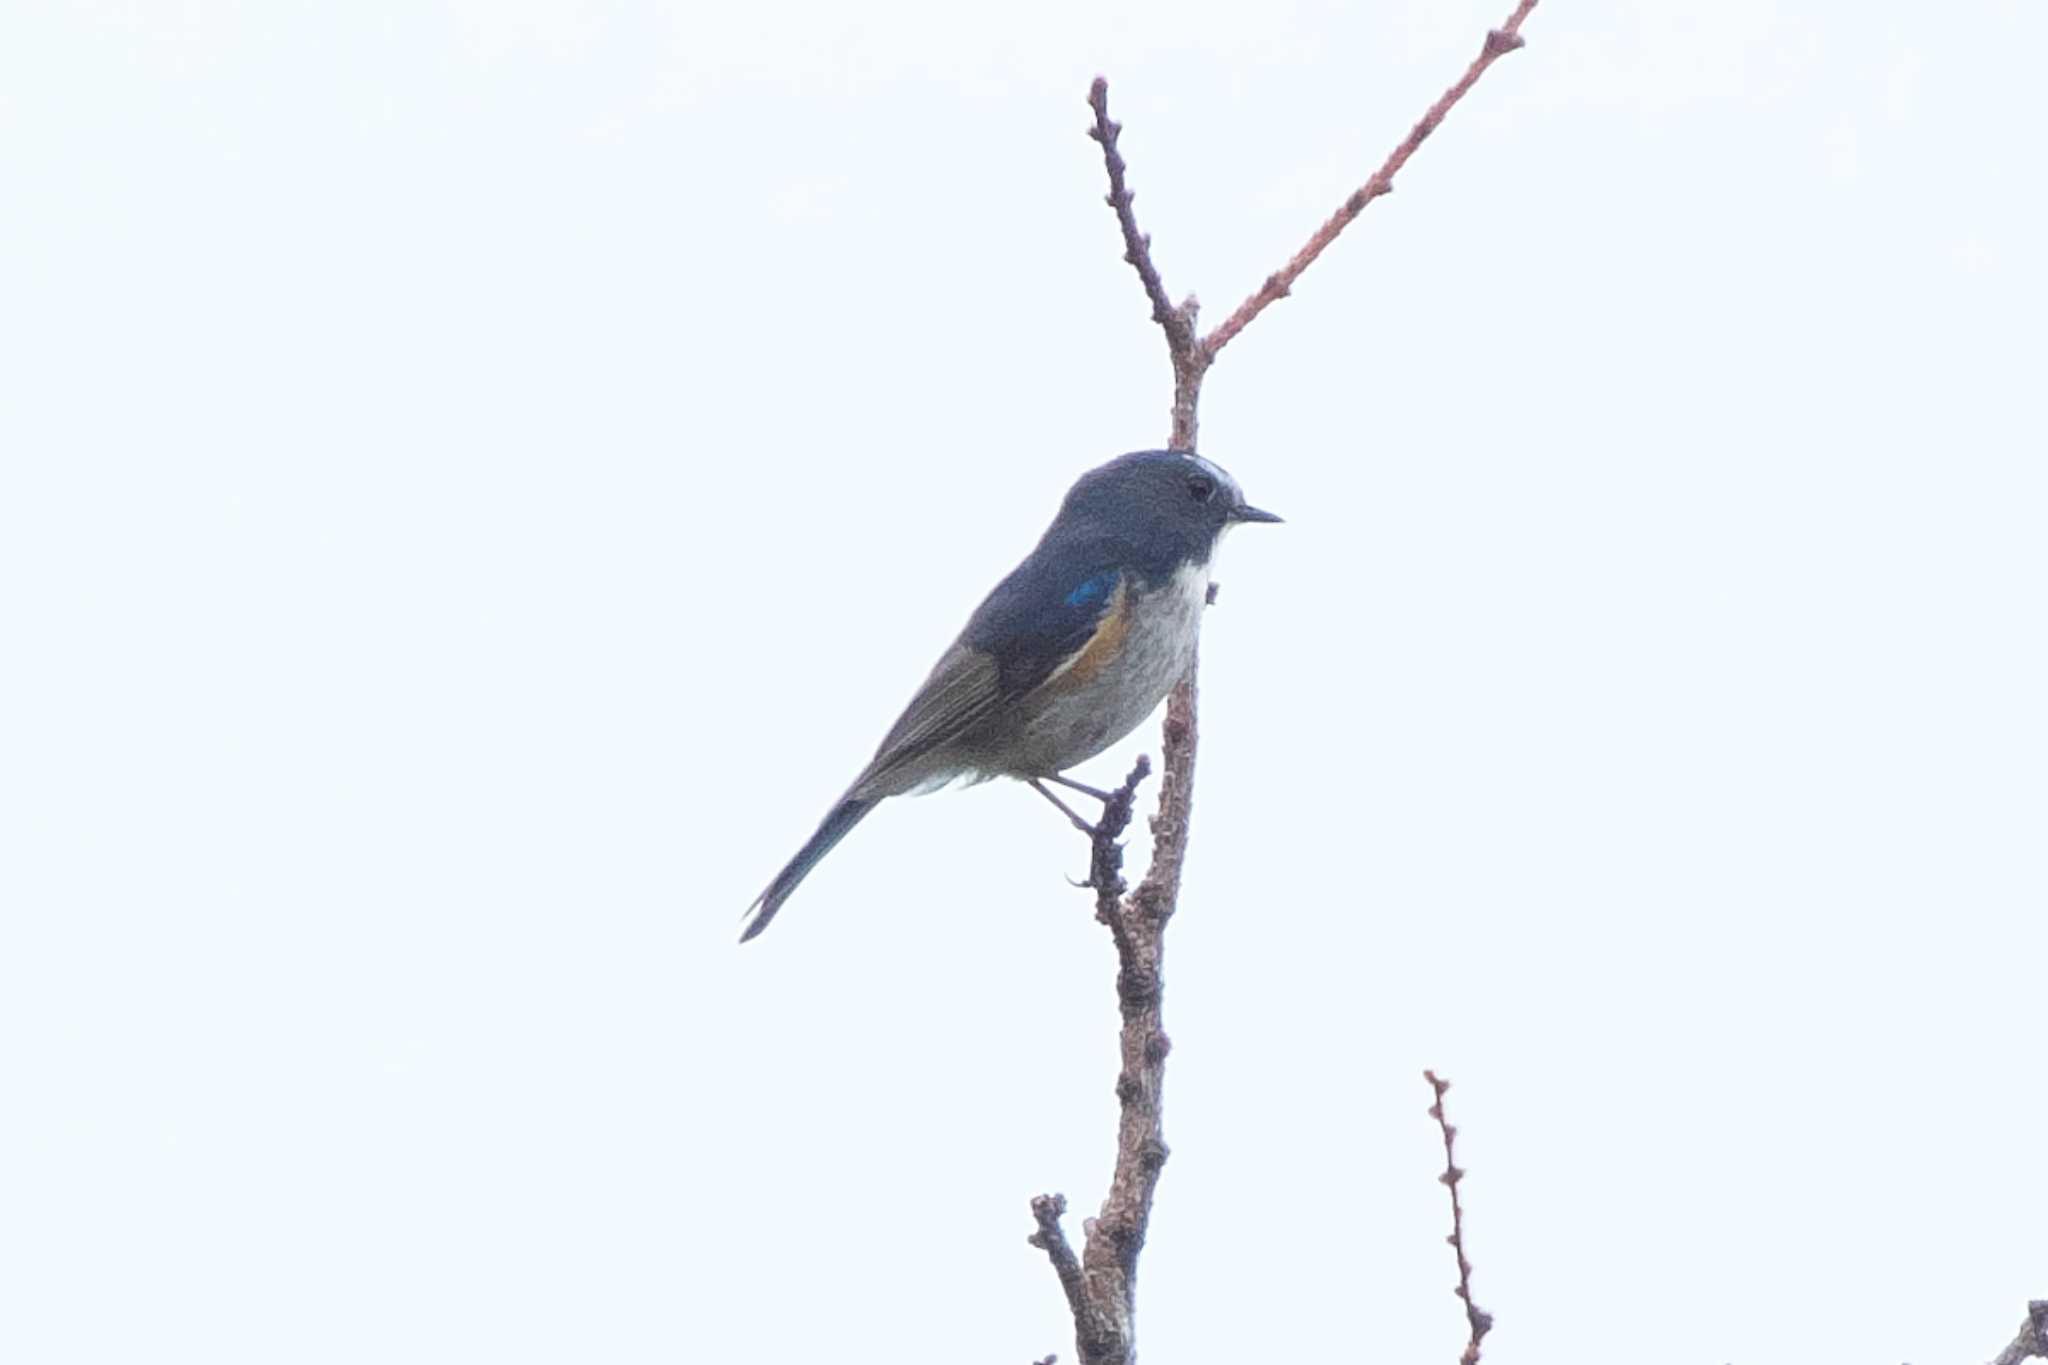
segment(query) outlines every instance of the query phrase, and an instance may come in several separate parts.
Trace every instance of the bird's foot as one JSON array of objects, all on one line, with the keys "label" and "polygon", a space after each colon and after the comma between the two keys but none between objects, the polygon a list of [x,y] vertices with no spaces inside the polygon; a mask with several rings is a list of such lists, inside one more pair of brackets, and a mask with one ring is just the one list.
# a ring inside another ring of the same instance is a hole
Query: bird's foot
[{"label": "bird's foot", "polygon": [[[1056,774],[1043,779],[1027,779],[1030,785],[1065,814],[1073,826],[1088,837],[1090,844],[1090,866],[1086,879],[1066,879],[1078,889],[1091,889],[1112,900],[1126,889],[1121,872],[1124,846],[1119,840],[1131,821],[1136,790],[1150,771],[1150,761],[1141,755],[1124,783],[1114,791],[1104,791]],[[1093,824],[1083,819],[1043,784],[1048,780],[1102,801],[1104,808],[1102,818]]]}]

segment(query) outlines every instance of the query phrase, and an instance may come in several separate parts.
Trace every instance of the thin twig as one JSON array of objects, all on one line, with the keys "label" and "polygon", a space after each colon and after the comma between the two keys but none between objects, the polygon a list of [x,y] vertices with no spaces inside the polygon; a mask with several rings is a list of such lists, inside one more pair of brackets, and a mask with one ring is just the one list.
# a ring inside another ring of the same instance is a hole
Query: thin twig
[{"label": "thin twig", "polygon": [[1086,1297],[1080,1264],[1065,1236],[1060,1221],[1066,1210],[1065,1196],[1056,1193],[1034,1197],[1030,1206],[1038,1229],[1026,1239],[1029,1244],[1046,1252],[1069,1301],[1070,1308],[1077,1316],[1086,1309]]},{"label": "thin twig", "polygon": [[2029,1303],[2027,1317],[2013,1340],[1992,1360],[1991,1365],[2017,1365],[2031,1357],[2048,1358],[2048,1300],[2036,1300]]},{"label": "thin twig", "polygon": [[1096,117],[1088,135],[1101,146],[1111,190],[1105,200],[1115,212],[1125,245],[1124,259],[1133,266],[1152,306],[1152,316],[1165,334],[1175,381],[1169,448],[1189,451],[1196,449],[1197,423],[1196,412],[1201,381],[1212,355],[1197,339],[1198,300],[1191,295],[1180,305],[1172,305],[1159,272],[1150,255],[1150,237],[1139,230],[1132,205],[1135,193],[1127,187],[1126,166],[1116,144],[1122,125],[1109,118],[1107,81],[1099,75],[1091,85],[1089,103]]},{"label": "thin twig", "polygon": [[1035,1197],[1030,1206],[1038,1230],[1028,1237],[1029,1244],[1046,1252],[1067,1298],[1076,1327],[1077,1350],[1083,1363],[1098,1359],[1128,1359],[1128,1354],[1116,1355],[1123,1337],[1124,1318],[1104,1310],[1112,1307],[1090,1292],[1086,1275],[1059,1222],[1067,1210],[1064,1195],[1052,1194]]},{"label": "thin twig", "polygon": [[1275,272],[1227,318],[1201,341],[1201,348],[1210,360],[1270,304],[1287,296],[1298,277],[1374,199],[1392,191],[1394,177],[1449,112],[1497,59],[1524,46],[1519,29],[1539,0],[1521,0],[1504,24],[1488,32],[1478,55],[1457,82],[1450,86],[1368,180],[1350,195],[1281,269]]},{"label": "thin twig", "polygon": [[1152,318],[1166,330],[1170,346],[1177,352],[1193,349],[1193,330],[1172,303],[1149,252],[1150,238],[1138,228],[1133,208],[1134,194],[1127,186],[1127,166],[1117,147],[1122,125],[1110,119],[1107,102],[1108,88],[1106,79],[1098,75],[1091,85],[1089,102],[1096,118],[1087,135],[1100,144],[1111,191],[1104,199],[1115,211],[1126,246],[1124,259],[1136,269],[1152,308]]},{"label": "thin twig", "polygon": [[1435,1093],[1435,1101],[1427,1112],[1440,1127],[1446,1165],[1440,1180],[1449,1190],[1453,1217],[1451,1233],[1446,1240],[1454,1250],[1459,1276],[1456,1295],[1463,1302],[1468,1322],[1468,1342],[1460,1358],[1460,1365],[1476,1365],[1480,1358],[1482,1341],[1494,1324],[1491,1315],[1477,1306],[1472,1297],[1470,1285],[1471,1267],[1464,1245],[1462,1211],[1459,1185],[1465,1173],[1456,1163],[1454,1146],[1456,1129],[1447,1119],[1443,1098],[1451,1083],[1427,1070],[1423,1074]]},{"label": "thin twig", "polygon": [[1195,673],[1192,667],[1170,696],[1163,743],[1166,758],[1157,813],[1152,820],[1153,858],[1144,880],[1106,918],[1118,951],[1117,990],[1122,1021],[1117,1094],[1120,1106],[1117,1152],[1110,1189],[1091,1227],[1082,1258],[1091,1280],[1115,1293],[1127,1315],[1134,1312],[1136,1274],[1160,1173],[1170,1153],[1163,1136],[1162,1088],[1170,1042],[1162,1027],[1164,929],[1177,900],[1191,802],[1195,745]]}]

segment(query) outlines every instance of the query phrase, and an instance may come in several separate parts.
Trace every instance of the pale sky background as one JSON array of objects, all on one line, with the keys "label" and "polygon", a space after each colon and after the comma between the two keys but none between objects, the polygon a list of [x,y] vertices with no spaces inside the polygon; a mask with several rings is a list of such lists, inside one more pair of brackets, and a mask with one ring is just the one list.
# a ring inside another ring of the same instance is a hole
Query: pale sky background
[{"label": "pale sky background", "polygon": [[[1509,4],[564,5],[14,4],[0,29],[0,1357],[10,1362],[1072,1361],[1064,1302],[1027,1234],[1033,1193],[1099,1201],[1113,1152],[1113,953],[1075,890],[1083,846],[1028,790],[1005,783],[890,805],[828,860],[759,943],[734,946],[740,912],[821,815],[987,587],[1025,552],[1078,472],[1166,436],[1164,351],[1114,237],[1083,94],[1106,73],[1167,283],[1222,316],[1376,165]],[[2048,522],[2041,4],[1544,3],[1527,34],[1349,236],[1226,353],[1207,386],[1203,447],[1290,524],[1235,535],[1208,630],[1196,840],[1169,954],[1168,1165],[1140,1285],[1145,1360],[1453,1361],[1462,1339],[1423,1067],[1454,1077],[1479,1300],[1499,1316],[1489,1362],[1979,1362],[2047,1291]],[[1157,739],[1151,726],[1081,773],[1108,780]]]}]

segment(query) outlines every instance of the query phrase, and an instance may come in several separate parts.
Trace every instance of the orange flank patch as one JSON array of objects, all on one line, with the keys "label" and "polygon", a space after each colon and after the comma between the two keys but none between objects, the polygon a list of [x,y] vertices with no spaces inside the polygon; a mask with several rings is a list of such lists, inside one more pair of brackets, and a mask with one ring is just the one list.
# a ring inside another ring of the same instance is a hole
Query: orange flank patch
[{"label": "orange flank patch", "polygon": [[1070,684],[1083,683],[1093,678],[1118,656],[1128,633],[1131,614],[1128,609],[1126,585],[1120,581],[1108,601],[1101,620],[1089,640],[1053,676],[1060,681]]}]

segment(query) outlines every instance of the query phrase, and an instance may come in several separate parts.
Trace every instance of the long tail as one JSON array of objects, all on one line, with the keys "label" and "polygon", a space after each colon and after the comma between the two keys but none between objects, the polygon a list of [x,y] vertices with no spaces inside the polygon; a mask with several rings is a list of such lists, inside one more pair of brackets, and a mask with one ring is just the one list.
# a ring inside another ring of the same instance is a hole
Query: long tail
[{"label": "long tail", "polygon": [[785,901],[812,870],[876,805],[876,800],[845,799],[830,812],[807,842],[783,868],[749,909],[747,923],[740,937],[741,943],[752,939],[764,930]]}]

